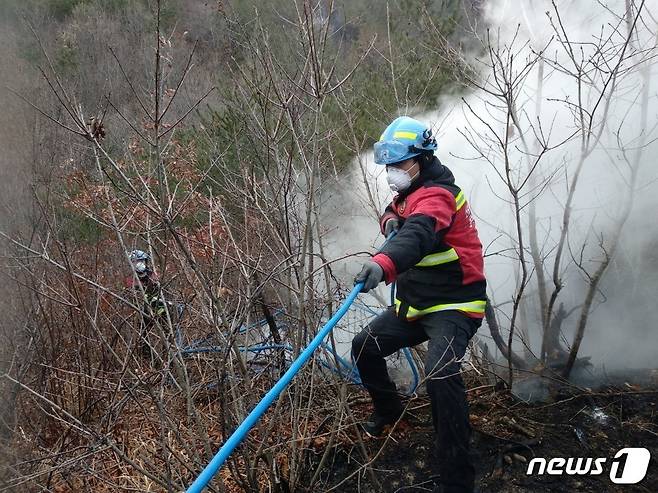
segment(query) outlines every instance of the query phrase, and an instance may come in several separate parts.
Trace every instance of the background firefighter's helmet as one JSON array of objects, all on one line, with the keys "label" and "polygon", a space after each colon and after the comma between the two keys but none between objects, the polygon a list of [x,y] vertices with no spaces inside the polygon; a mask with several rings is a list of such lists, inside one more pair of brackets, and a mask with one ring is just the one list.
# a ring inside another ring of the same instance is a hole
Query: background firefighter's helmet
[{"label": "background firefighter's helmet", "polygon": [[140,278],[149,274],[150,268],[149,261],[150,263],[150,255],[144,251],[136,249],[130,252],[129,257],[134,269],[136,273]]},{"label": "background firefighter's helmet", "polygon": [[383,165],[388,165],[400,162],[419,155],[422,153],[433,153],[437,148],[436,140],[432,135],[432,130],[421,122],[409,117],[397,117],[384,131],[379,140],[374,146],[374,159],[376,164]]}]

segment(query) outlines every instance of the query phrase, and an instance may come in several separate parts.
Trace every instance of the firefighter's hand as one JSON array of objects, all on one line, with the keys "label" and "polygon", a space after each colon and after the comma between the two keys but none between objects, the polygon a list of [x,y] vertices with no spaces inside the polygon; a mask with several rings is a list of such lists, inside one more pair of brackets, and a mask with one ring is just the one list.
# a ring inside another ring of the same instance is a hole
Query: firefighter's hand
[{"label": "firefighter's hand", "polygon": [[395,218],[390,218],[385,222],[384,229],[384,235],[387,239],[390,236],[391,232],[396,232],[399,230],[400,226],[400,220]]},{"label": "firefighter's hand", "polygon": [[363,264],[361,271],[354,279],[355,286],[360,282],[364,282],[361,292],[365,293],[374,288],[382,281],[384,273],[382,267],[374,261],[368,261]]}]

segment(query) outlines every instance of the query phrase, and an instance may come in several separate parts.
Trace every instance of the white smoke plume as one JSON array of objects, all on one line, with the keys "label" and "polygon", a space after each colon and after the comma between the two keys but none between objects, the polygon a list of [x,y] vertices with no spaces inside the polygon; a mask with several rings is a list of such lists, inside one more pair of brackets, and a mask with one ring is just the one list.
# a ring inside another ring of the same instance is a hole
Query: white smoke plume
[{"label": "white smoke plume", "polygon": [[[508,153],[512,181],[519,184],[526,178],[528,157],[520,139],[522,134],[538,164],[534,177],[521,193],[523,238],[528,245],[528,202],[535,199],[538,242],[546,267],[549,294],[552,288],[552,269],[570,184],[581,155],[581,140],[576,135],[579,106],[596,114],[591,134],[601,137],[585,159],[573,198],[573,211],[559,273],[564,285],[557,298],[569,310],[574,310],[562,325],[563,345],[570,347],[588,282],[612,242],[627,194],[632,194],[632,208],[614,258],[596,292],[580,355],[592,357],[592,364],[607,369],[652,367],[658,354],[658,335],[652,314],[658,278],[658,254],[653,253],[658,240],[654,217],[658,200],[655,165],[658,103],[655,59],[658,24],[658,2],[559,1],[553,6],[550,1],[490,1],[484,5],[488,35],[480,28],[481,39],[514,53],[513,76],[523,75],[515,102],[521,132],[510,123],[499,99],[483,90],[473,89],[463,99],[448,96],[439,102],[437,111],[413,116],[433,126],[439,135],[438,158],[451,169],[469,199],[487,255],[486,266],[490,294],[500,309],[501,328],[508,328],[512,297],[520,278],[515,224],[509,191],[501,178],[506,167],[493,135],[511,134]],[[368,208],[358,159],[349,175],[343,178],[331,210],[337,211],[331,250],[337,256],[370,248],[382,241],[376,219]],[[516,330],[527,326],[530,350],[539,355],[541,315],[537,303],[536,274],[526,250],[530,280],[526,290],[526,311]],[[381,172],[368,154],[359,157],[371,183],[376,183],[379,211],[391,198]],[[488,67],[488,54],[483,50],[469,56],[480,72],[478,80],[492,83],[494,72]],[[573,74],[564,73],[572,56],[587,67],[579,85]],[[348,219],[340,213],[340,203],[352,204],[357,196],[363,211]],[[620,66],[597,66],[598,61],[616,62],[625,42],[627,46]],[[630,184],[633,160],[640,159],[635,185]],[[539,159],[540,140],[549,147]],[[357,263],[344,268],[354,274]],[[521,342],[516,340],[516,351],[523,351]],[[540,51],[545,63],[535,62]],[[616,68],[618,75],[612,79],[608,77]],[[489,336],[485,325],[480,336]],[[634,34],[626,41],[630,27]]]}]

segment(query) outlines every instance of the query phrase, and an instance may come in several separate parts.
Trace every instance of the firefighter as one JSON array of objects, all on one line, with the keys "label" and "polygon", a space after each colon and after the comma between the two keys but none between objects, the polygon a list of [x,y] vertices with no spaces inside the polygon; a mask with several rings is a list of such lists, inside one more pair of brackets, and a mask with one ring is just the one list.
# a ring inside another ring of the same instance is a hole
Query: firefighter
[{"label": "firefighter", "polygon": [[380,219],[381,232],[387,236],[394,230],[398,233],[370,260],[365,262],[354,283],[364,282],[362,292],[367,292],[383,281],[397,284],[395,304],[375,318],[352,340],[352,352],[363,383],[372,398],[374,411],[363,427],[370,436],[377,436],[402,416],[403,406],[395,385],[388,375],[385,357],[404,347],[410,347],[428,341],[425,369],[427,390],[431,402],[434,431],[434,468],[435,492],[456,493],[473,491],[475,474],[469,451],[470,425],[464,382],[460,374],[460,359],[464,356],[468,343],[482,323],[486,301],[486,284],[483,268],[482,246],[465,195],[456,184],[452,172],[433,155],[438,145],[430,129],[416,119],[400,116],[388,126],[374,147],[374,162],[386,167],[388,185],[396,194]]},{"label": "firefighter", "polygon": [[152,360],[154,356],[151,345],[148,340],[148,336],[158,319],[162,320],[166,314],[166,309],[161,296],[161,288],[160,283],[155,273],[152,268],[150,255],[142,250],[134,250],[130,252],[129,257],[133,271],[133,275],[126,280],[126,284],[131,288],[141,297],[143,288],[144,300],[141,316],[140,338],[142,355],[145,359]]}]

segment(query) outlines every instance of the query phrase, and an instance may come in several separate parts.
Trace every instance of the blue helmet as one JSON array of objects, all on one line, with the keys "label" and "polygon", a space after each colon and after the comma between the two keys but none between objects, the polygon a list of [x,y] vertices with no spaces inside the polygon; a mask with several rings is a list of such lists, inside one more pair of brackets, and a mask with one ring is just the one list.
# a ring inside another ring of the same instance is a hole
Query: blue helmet
[{"label": "blue helmet", "polygon": [[388,165],[397,163],[419,155],[424,152],[433,153],[437,148],[436,139],[432,137],[432,130],[428,127],[419,121],[409,117],[398,117],[384,130],[378,142],[374,144],[374,159],[376,164],[383,165]]},{"label": "blue helmet", "polygon": [[150,255],[142,250],[137,249],[130,252],[129,257],[132,262],[142,261],[146,261],[150,260]]},{"label": "blue helmet", "polygon": [[150,255],[146,252],[138,249],[130,252],[129,258],[138,277],[142,278],[148,275],[151,270],[149,263],[150,261]]}]

